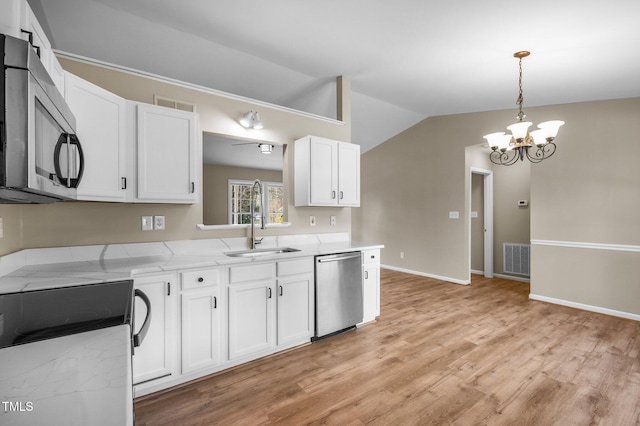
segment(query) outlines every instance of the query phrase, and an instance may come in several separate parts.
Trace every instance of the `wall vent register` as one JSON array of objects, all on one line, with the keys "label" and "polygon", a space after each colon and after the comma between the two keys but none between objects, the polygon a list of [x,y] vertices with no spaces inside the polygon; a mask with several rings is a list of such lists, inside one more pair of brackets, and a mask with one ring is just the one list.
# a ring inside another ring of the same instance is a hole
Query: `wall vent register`
[{"label": "wall vent register", "polygon": [[504,243],[503,248],[503,268],[505,273],[509,273],[530,276],[530,245],[520,244]]}]

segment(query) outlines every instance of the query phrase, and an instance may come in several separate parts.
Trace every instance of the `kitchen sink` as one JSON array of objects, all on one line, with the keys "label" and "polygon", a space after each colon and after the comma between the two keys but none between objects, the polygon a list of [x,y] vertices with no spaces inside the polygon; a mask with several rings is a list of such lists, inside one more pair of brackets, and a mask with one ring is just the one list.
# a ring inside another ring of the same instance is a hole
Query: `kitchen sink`
[{"label": "kitchen sink", "polygon": [[272,248],[252,249],[230,252],[226,252],[225,255],[233,257],[249,257],[264,256],[278,254],[296,252],[301,251],[298,249],[287,247],[283,248]]}]

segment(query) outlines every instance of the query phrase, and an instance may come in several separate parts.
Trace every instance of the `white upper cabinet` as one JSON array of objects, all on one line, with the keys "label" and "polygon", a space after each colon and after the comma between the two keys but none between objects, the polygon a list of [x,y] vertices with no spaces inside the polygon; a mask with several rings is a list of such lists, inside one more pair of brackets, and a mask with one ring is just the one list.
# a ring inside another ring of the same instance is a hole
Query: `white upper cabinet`
[{"label": "white upper cabinet", "polygon": [[136,107],[137,119],[136,139],[137,143],[137,191],[134,201],[143,202],[197,203],[199,198],[199,142],[201,138],[197,133],[197,114],[153,105],[138,103]]},{"label": "white upper cabinet", "polygon": [[360,207],[360,146],[355,144],[338,143],[338,205]]},{"label": "white upper cabinet", "polygon": [[127,181],[126,174],[125,140],[126,100],[81,78],[69,73],[65,73],[65,98],[76,119],[76,131],[84,152],[85,162],[85,167],[82,179],[78,189],[78,199],[82,200],[105,201],[125,201]]},{"label": "white upper cabinet", "polygon": [[197,114],[153,105],[128,101],[71,73],[65,73],[65,98],[76,119],[76,131],[82,146],[86,161],[83,176],[78,189],[78,199],[83,200],[118,202],[167,203],[198,203],[199,197],[201,156]]},{"label": "white upper cabinet", "polygon": [[60,92],[64,94],[64,77],[62,69],[55,55],[52,50],[50,42],[32,10],[26,0],[0,0],[0,34],[4,34],[30,41],[39,54],[42,63]]},{"label": "white upper cabinet", "polygon": [[307,136],[296,141],[294,149],[295,185],[295,206],[319,206],[360,207],[360,149],[358,145],[312,136]]},{"label": "white upper cabinet", "polygon": [[20,31],[22,24],[22,9],[27,5],[25,0],[0,0],[0,9],[3,13],[0,13],[0,33],[16,37],[21,37],[21,33]]}]

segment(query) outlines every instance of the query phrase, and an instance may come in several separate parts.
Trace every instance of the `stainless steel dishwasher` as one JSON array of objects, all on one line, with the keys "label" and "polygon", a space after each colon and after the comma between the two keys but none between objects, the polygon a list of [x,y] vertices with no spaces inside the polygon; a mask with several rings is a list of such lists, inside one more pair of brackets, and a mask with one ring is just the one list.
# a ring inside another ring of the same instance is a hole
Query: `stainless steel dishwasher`
[{"label": "stainless steel dishwasher", "polygon": [[362,258],[361,252],[350,252],[346,253],[319,256],[315,256],[315,311],[316,315],[315,322],[315,335],[314,340],[348,329],[352,328],[363,320]]}]

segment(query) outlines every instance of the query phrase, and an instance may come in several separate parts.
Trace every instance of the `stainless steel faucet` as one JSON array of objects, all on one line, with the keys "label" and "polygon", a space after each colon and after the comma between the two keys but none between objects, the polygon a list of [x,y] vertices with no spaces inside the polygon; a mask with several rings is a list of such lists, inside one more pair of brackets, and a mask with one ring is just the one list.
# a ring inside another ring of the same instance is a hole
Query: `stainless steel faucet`
[{"label": "stainless steel faucet", "polygon": [[263,238],[257,239],[255,237],[255,211],[256,207],[255,198],[255,191],[256,185],[258,188],[258,192],[261,198],[260,208],[261,220],[261,229],[266,229],[265,218],[265,210],[263,200],[263,188],[262,184],[260,180],[256,179],[251,187],[250,198],[251,222],[251,249],[255,249],[257,245],[261,243]]}]

